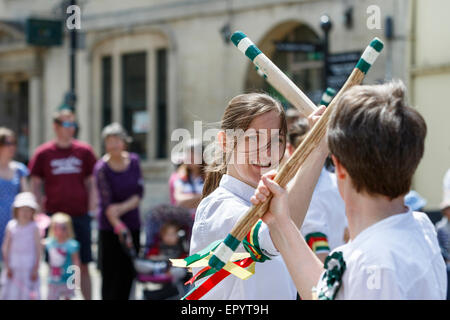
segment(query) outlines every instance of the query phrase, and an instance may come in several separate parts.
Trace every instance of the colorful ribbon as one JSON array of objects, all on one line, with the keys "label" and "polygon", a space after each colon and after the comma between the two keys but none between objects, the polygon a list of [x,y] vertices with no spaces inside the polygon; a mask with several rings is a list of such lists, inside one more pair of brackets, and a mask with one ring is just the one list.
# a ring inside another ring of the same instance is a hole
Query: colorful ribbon
[{"label": "colorful ribbon", "polygon": [[208,276],[211,276],[200,285],[194,288],[181,299],[184,300],[198,300],[224,279],[232,274],[242,280],[246,280],[254,274],[255,270],[255,262],[264,262],[270,258],[263,253],[260,247],[258,238],[259,230],[262,224],[262,220],[259,220],[244,239],[243,244],[247,252],[243,253],[234,253],[229,261],[221,270],[217,271],[208,265],[208,261],[213,255],[214,250],[218,247],[222,240],[215,241],[202,250],[184,259],[171,259],[172,266],[177,267],[198,267],[203,268],[198,272],[188,281],[184,284],[193,284],[197,281]]}]

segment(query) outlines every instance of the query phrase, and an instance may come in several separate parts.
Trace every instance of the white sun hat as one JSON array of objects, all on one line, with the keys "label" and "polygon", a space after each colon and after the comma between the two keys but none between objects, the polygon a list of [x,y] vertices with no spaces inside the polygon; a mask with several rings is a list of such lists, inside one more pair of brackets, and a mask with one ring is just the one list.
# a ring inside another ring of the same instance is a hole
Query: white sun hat
[{"label": "white sun hat", "polygon": [[34,209],[36,212],[39,208],[39,205],[38,205],[34,196],[33,193],[29,192],[24,192],[17,194],[15,198],[13,203],[13,207],[14,209],[22,207],[28,207]]}]

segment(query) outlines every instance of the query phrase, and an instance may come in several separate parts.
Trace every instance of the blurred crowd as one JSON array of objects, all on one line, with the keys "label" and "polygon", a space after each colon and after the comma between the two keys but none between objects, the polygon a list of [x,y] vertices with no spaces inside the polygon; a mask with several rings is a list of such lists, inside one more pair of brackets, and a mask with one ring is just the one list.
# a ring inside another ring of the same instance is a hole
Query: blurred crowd
[{"label": "blurred crowd", "polygon": [[[54,139],[39,146],[33,154],[27,166],[15,160],[17,141],[15,133],[7,128],[0,128],[0,225],[1,255],[1,299],[73,299],[75,289],[80,289],[84,299],[92,299],[91,277],[88,266],[95,258],[101,275],[101,299],[129,299],[134,282],[141,271],[148,276],[137,279],[171,286],[176,278],[184,278],[186,274],[171,273],[167,258],[185,257],[188,250],[189,235],[196,207],[200,200],[203,184],[203,166],[178,164],[170,180],[171,205],[162,205],[154,208],[147,215],[141,215],[139,208],[144,194],[144,184],[138,154],[126,151],[131,139],[120,124],[113,123],[105,127],[102,133],[105,154],[97,158],[91,146],[74,138],[78,127],[75,115],[70,108],[60,108],[53,116]],[[43,260],[48,264],[48,294],[43,298],[40,293],[39,268]],[[92,219],[97,221],[97,257],[92,256]],[[141,243],[141,231],[146,235],[145,244]],[[152,262],[145,265],[145,259]]]}]

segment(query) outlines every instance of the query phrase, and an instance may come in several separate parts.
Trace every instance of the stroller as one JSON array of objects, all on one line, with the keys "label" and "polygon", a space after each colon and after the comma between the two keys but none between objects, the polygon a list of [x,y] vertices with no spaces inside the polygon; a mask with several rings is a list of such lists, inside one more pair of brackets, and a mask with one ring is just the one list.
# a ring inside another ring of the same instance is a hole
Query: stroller
[{"label": "stroller", "polygon": [[[152,209],[144,216],[145,239],[145,246],[138,256],[132,248],[128,247],[127,250],[133,259],[137,282],[143,286],[143,299],[150,300],[180,299],[187,292],[184,284],[189,278],[187,271],[183,268],[176,268],[171,266],[169,258],[183,258],[187,256],[189,252],[189,246],[193,222],[191,214],[189,210],[171,205],[163,204]],[[165,247],[161,236],[161,229],[168,225],[177,226],[176,231],[177,245],[169,247]],[[167,254],[160,254],[162,250]]]}]

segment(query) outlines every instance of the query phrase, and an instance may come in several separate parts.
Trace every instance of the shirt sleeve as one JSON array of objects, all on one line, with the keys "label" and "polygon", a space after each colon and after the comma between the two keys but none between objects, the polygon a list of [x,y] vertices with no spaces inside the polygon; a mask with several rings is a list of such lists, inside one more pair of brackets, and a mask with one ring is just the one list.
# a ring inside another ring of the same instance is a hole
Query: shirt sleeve
[{"label": "shirt sleeve", "polygon": [[104,167],[100,161],[96,166],[94,171],[94,175],[97,188],[97,190],[100,208],[105,209],[112,203],[112,193],[110,185],[108,180],[106,176]]},{"label": "shirt sleeve", "polygon": [[75,240],[72,239],[69,243],[69,250],[70,254],[73,254],[79,251],[79,242]]},{"label": "shirt sleeve", "polygon": [[312,199],[303,223],[300,230],[306,241],[309,247],[316,253],[328,253],[330,250],[328,236],[329,238],[329,227],[327,221],[327,207],[320,198],[316,194]]},{"label": "shirt sleeve", "polygon": [[23,177],[27,177],[29,175],[29,171],[28,169],[23,163],[17,162],[17,169],[19,173],[19,177],[21,178]]},{"label": "shirt sleeve", "polygon": [[268,256],[276,256],[280,254],[273,243],[272,239],[271,238],[269,229],[267,225],[263,222],[262,223],[261,228],[260,228],[258,236],[260,247],[263,253]]},{"label": "shirt sleeve", "polygon": [[44,162],[43,153],[39,150],[37,150],[32,157],[30,161],[28,166],[29,172],[31,176],[37,176],[43,178],[45,173],[44,170]]}]

